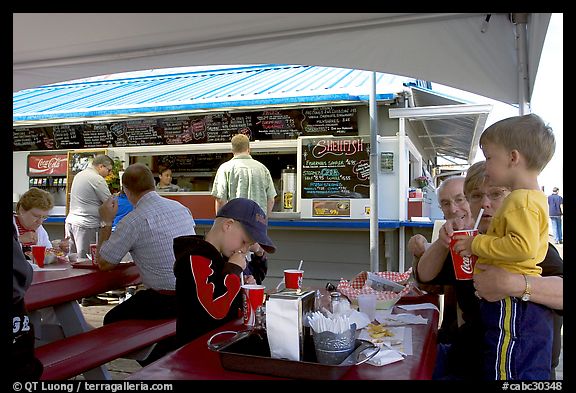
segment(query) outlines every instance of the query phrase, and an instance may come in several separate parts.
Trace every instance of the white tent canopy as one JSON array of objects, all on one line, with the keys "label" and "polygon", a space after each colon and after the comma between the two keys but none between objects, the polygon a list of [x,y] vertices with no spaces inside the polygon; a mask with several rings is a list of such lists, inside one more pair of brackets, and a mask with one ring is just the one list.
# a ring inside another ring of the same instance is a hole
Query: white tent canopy
[{"label": "white tent canopy", "polygon": [[[407,76],[439,83],[512,104],[530,98],[550,17],[549,13],[518,14],[426,13],[218,13],[160,14],[142,13],[74,13],[20,14],[13,14],[13,91],[74,79],[136,70],[198,65],[280,63],[331,66],[369,70]],[[526,19],[526,35],[521,34],[516,21]],[[526,75],[519,76],[519,71],[526,70]]]}]

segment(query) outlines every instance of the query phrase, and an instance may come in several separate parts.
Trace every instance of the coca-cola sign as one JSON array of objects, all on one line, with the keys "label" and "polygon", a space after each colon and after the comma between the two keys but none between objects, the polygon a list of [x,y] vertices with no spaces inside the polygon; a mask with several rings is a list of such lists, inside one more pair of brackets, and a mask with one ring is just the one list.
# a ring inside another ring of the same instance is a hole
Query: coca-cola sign
[{"label": "coca-cola sign", "polygon": [[67,173],[67,154],[58,155],[28,155],[28,176],[65,176]]}]

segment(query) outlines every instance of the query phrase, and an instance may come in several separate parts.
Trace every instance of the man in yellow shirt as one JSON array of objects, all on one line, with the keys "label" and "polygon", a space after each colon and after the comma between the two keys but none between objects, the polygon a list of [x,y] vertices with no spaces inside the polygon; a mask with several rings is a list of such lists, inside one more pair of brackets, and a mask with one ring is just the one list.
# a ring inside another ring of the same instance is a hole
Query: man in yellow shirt
[{"label": "man in yellow shirt", "polygon": [[521,298],[509,297],[496,302],[481,301],[480,307],[486,330],[485,340],[486,350],[485,374],[487,379],[505,379],[540,380],[549,378],[552,346],[552,311],[547,307],[530,302],[530,276],[539,276],[542,270],[539,265],[545,257],[548,247],[548,211],[547,198],[539,187],[537,177],[553,156],[555,149],[555,139],[551,128],[545,125],[541,118],[533,114],[501,120],[486,129],[480,139],[480,145],[486,158],[486,176],[491,185],[507,187],[512,190],[494,216],[486,234],[458,240],[454,249],[462,255],[477,254],[479,263],[496,265],[512,272],[524,274],[526,288]]}]

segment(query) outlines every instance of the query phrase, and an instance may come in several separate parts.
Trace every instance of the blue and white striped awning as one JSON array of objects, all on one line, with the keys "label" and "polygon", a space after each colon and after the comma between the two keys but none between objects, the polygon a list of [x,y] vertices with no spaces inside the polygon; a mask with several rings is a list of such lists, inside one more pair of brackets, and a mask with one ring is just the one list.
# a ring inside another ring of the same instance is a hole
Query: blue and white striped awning
[{"label": "blue and white striped awning", "polygon": [[[370,71],[314,66],[268,64],[260,65],[194,67],[144,71],[111,75],[42,86],[13,93],[13,121],[15,126],[22,122],[33,122],[52,121],[80,118],[98,118],[147,115],[170,112],[182,112],[282,105],[291,105],[333,102],[356,102],[367,101],[371,90]],[[399,92],[406,90],[403,83],[426,83],[413,78],[377,73],[377,100],[393,100]]]}]

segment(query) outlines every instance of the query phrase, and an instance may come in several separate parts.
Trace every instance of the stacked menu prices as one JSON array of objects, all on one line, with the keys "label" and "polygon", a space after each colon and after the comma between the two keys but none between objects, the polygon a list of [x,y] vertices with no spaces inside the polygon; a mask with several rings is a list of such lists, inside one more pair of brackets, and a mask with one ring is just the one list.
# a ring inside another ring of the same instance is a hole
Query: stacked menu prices
[{"label": "stacked menu prices", "polygon": [[96,148],[156,145],[173,145],[207,143],[228,143],[234,135],[240,133],[245,134],[252,140],[272,140],[295,139],[301,136],[313,135],[358,136],[357,117],[357,106],[326,106],[294,109],[276,109],[241,112],[227,112],[196,115],[174,116],[121,120],[110,122],[87,122],[80,124],[65,124],[41,127],[19,127],[13,129],[13,151]]}]

